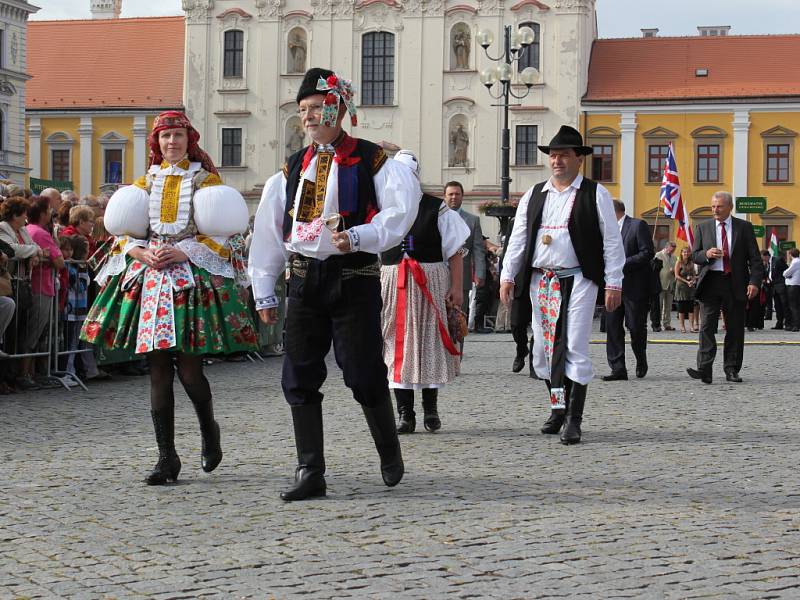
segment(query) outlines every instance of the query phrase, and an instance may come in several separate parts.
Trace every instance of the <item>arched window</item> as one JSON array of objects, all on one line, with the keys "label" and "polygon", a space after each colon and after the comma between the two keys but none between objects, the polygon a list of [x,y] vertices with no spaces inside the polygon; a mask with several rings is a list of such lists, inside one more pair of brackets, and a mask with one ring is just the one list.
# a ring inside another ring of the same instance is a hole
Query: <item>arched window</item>
[{"label": "arched window", "polygon": [[371,32],[363,35],[362,40],[362,92],[361,96],[363,105],[389,105],[393,104],[394,88],[394,60],[395,56],[394,39],[394,34],[385,32]]},{"label": "arched window", "polygon": [[528,67],[533,67],[540,71],[540,26],[538,23],[530,22],[524,22],[519,25],[520,28],[527,26],[531,28],[534,32],[535,37],[534,41],[526,50],[518,62],[518,70],[519,72]]},{"label": "arched window", "polygon": [[224,38],[223,77],[243,77],[244,31],[234,30],[225,31]]}]

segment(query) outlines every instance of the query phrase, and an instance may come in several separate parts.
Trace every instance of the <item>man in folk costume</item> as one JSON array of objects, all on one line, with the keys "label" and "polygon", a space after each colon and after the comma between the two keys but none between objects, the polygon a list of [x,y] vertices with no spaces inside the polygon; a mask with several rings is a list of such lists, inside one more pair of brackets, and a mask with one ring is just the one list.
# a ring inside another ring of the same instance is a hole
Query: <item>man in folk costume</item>
[{"label": "man in folk costume", "polygon": [[[610,195],[605,187],[579,174],[585,157],[593,151],[584,145],[580,133],[572,127],[562,126],[548,146],[538,146],[541,151],[548,154],[552,175],[548,181],[537,184],[522,197],[518,207],[501,277],[501,300],[506,303],[529,292],[533,308],[532,326],[534,335],[533,358],[535,373],[547,383],[552,413],[542,428],[542,433],[557,434],[564,428],[560,441],[565,444],[580,443],[581,424],[588,383],[594,375],[589,353],[589,339],[598,288],[605,286],[605,309],[613,312],[620,304],[625,254]],[[515,286],[514,279],[520,272],[524,272],[523,285]]]},{"label": "man in folk costume", "polygon": [[[382,253],[381,281],[383,305],[384,360],[388,368],[389,386],[394,391],[400,420],[398,433],[413,433],[416,427],[413,392],[421,390],[425,429],[433,433],[441,428],[441,420],[438,414],[438,391],[458,375],[460,364],[460,353],[447,330],[447,306],[460,307],[463,299],[463,244],[470,234],[470,229],[456,211],[450,209],[440,198],[423,193],[415,223],[401,244]],[[395,161],[405,164],[418,179],[420,168],[416,157],[406,149],[395,154]]]},{"label": "man in folk costume", "polygon": [[352,125],[357,124],[352,85],[329,70],[314,68],[306,73],[296,98],[301,120],[313,143],[290,156],[283,170],[267,180],[256,216],[250,254],[249,272],[253,281],[256,306],[263,322],[276,322],[278,299],[273,292],[276,279],[283,276],[287,258],[290,264],[282,387],[292,412],[298,461],[294,485],[280,495],[285,502],[326,495],[321,388],[327,374],[325,359],[332,342],[337,363],[343,370],[344,381],[362,407],[379,455],[383,480],[388,487],[400,482],[404,469],[388,386],[387,369],[382,359],[380,269],[378,254],[400,243],[416,218],[421,191],[418,182],[408,168],[388,158],[378,145],[348,136],[341,127],[345,113],[350,112]]}]

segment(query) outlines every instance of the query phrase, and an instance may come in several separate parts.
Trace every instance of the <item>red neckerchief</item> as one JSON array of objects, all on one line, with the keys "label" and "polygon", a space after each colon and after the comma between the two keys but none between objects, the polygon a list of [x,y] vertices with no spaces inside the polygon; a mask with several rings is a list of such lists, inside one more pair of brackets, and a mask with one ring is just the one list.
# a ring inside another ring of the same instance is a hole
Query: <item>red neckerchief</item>
[{"label": "red neckerchief", "polygon": [[[334,148],[335,154],[334,161],[341,166],[346,167],[352,166],[358,164],[362,158],[351,155],[355,151],[357,144],[357,140],[342,130],[336,140],[331,144]],[[318,144],[311,144],[307,149],[304,155],[302,163],[302,172],[305,172],[311,160],[316,153]]]}]

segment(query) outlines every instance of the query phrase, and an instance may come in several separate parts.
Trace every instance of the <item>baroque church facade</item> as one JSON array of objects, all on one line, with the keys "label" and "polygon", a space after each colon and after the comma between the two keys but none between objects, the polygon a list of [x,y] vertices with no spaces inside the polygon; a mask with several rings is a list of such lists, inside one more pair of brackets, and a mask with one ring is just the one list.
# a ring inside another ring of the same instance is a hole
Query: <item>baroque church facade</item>
[{"label": "baroque church facade", "polygon": [[256,201],[264,180],[281,167],[287,155],[305,144],[294,98],[306,69],[315,66],[330,68],[355,83],[359,125],[348,129],[352,135],[383,144],[389,149],[406,148],[416,153],[421,161],[423,188],[441,194],[444,183],[456,179],[464,184],[467,205],[500,199],[500,147],[503,113],[480,80],[480,71],[496,65],[476,43],[478,30],[491,30],[495,41],[487,50],[493,59],[502,52],[503,25],[532,27],[537,38],[514,67],[512,91],[520,96],[528,89],[518,80],[522,67],[533,66],[540,72],[528,95],[509,109],[511,194],[517,196],[550,173],[535,145],[551,138],[563,123],[579,126],[581,97],[585,91],[589,57],[597,32],[594,0],[454,0],[182,0],[186,21],[184,104],[226,180]]}]

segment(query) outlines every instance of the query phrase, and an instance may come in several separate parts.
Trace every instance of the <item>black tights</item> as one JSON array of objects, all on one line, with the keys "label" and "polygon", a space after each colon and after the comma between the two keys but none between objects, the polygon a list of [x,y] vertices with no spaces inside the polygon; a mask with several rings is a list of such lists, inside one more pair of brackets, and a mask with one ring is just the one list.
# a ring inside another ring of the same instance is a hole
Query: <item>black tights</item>
[{"label": "black tights", "polygon": [[202,356],[194,356],[181,353],[175,354],[163,351],[154,351],[149,354],[151,389],[151,407],[153,411],[157,411],[174,408],[174,393],[173,388],[176,365],[179,379],[185,391],[194,405],[199,406],[209,404],[212,398],[209,383],[203,372]]}]

